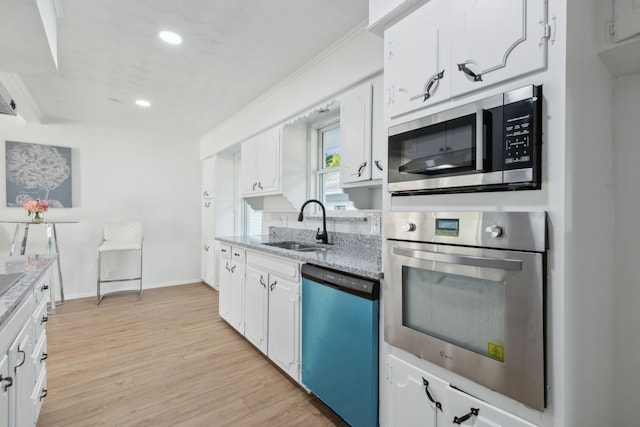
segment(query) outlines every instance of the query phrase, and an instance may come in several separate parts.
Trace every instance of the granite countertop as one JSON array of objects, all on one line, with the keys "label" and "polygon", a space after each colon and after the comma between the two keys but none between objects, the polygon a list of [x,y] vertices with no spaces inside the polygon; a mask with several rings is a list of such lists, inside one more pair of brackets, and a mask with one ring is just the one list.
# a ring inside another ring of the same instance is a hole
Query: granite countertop
[{"label": "granite countertop", "polygon": [[32,290],[33,284],[41,278],[56,259],[58,255],[34,255],[12,256],[0,257],[0,274],[23,273],[22,277],[5,292],[0,297],[0,327],[2,327],[6,321],[13,312],[28,295]]},{"label": "granite countertop", "polygon": [[318,246],[327,246],[327,250],[308,252],[302,252],[263,245],[264,243],[293,240],[316,244],[315,241],[311,242],[286,236],[264,235],[266,236],[246,236],[216,237],[216,240],[233,245],[239,246],[273,255],[279,256],[302,262],[330,268],[352,274],[377,280],[382,278],[380,245],[372,244],[370,239],[365,240],[351,239],[332,245],[326,245],[318,244]]}]

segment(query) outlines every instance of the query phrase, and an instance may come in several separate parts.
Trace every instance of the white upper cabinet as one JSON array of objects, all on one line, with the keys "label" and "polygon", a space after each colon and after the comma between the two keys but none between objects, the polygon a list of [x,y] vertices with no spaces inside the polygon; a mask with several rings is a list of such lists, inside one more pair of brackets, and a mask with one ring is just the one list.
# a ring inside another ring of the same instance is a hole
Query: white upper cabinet
[{"label": "white upper cabinet", "polygon": [[385,32],[385,101],[387,115],[392,118],[490,86],[541,70],[546,68],[548,27],[546,23],[546,0],[432,0],[427,3],[389,28]]},{"label": "white upper cabinet", "polygon": [[215,157],[210,157],[202,161],[201,168],[201,198],[214,198],[215,178],[214,169]]},{"label": "white upper cabinet", "polygon": [[270,194],[276,194],[280,192],[281,164],[281,138],[280,127],[262,133],[244,142],[241,147],[242,179],[242,196],[247,197],[258,196]]},{"label": "white upper cabinet", "polygon": [[340,114],[341,170],[341,183],[344,184],[367,180],[371,180],[371,124],[372,90],[371,84],[367,82],[344,94],[341,99]]},{"label": "white upper cabinet", "polygon": [[450,27],[449,15],[450,9],[448,0],[432,0],[385,31],[385,95],[388,112],[392,117],[429,105],[450,99],[450,82],[453,71],[450,64]]},{"label": "white upper cabinet", "polygon": [[380,179],[381,180],[386,172],[387,159],[386,158],[387,131],[385,127],[383,112],[383,77],[379,76],[372,80],[373,97],[372,114],[371,157],[371,180]]},{"label": "white upper cabinet", "polygon": [[345,93],[341,98],[340,115],[340,129],[341,157],[340,161],[341,185],[358,184],[373,180],[381,180],[386,166],[386,158],[384,146],[386,143],[382,110],[383,91],[382,76],[379,76]]},{"label": "white upper cabinet", "polygon": [[624,40],[640,33],[640,1],[636,0],[613,0],[614,4],[614,24],[613,41],[618,42]]},{"label": "white upper cabinet", "polygon": [[546,0],[451,0],[451,53],[452,69],[451,92],[453,97],[546,68]]}]

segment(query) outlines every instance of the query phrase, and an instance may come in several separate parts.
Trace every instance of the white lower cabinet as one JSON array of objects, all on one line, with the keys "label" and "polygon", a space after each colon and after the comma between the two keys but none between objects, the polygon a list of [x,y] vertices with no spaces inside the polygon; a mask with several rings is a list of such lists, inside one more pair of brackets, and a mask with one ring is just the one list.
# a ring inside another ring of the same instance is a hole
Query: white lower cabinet
[{"label": "white lower cabinet", "polygon": [[298,382],[300,377],[300,264],[281,257],[267,255],[251,250],[242,251],[246,256],[246,263],[234,262],[234,258],[241,250],[221,242],[218,257],[220,272],[220,315],[258,349],[264,353],[279,367]]},{"label": "white lower cabinet", "polygon": [[267,289],[268,281],[268,274],[250,266],[246,266],[245,296],[245,329],[244,334],[247,339],[265,354],[267,353],[268,315],[268,301],[269,294]]},{"label": "white lower cabinet", "polygon": [[245,250],[227,245],[221,244],[219,251],[220,255],[218,259],[219,263],[219,278],[220,282],[219,301],[219,315],[241,333],[244,334],[244,307],[245,273]]},{"label": "white lower cabinet", "polygon": [[297,381],[299,381],[300,365],[300,284],[271,274],[269,280],[268,350],[268,356],[281,368]]},{"label": "white lower cabinet", "polygon": [[488,427],[535,427],[534,424],[465,393],[453,388],[445,381],[391,354],[388,356],[389,372],[387,379],[389,390],[390,405],[388,427],[436,427],[447,426]]},{"label": "white lower cabinet", "polygon": [[[47,393],[46,386],[46,376],[47,340],[45,326],[47,319],[47,297],[49,282],[48,274],[45,275],[33,285],[32,291],[27,297],[0,327],[0,427],[13,426],[36,426],[42,402]],[[34,399],[37,394],[38,398]]]},{"label": "white lower cabinet", "polygon": [[447,425],[457,426],[478,427],[535,427],[535,425],[525,420],[496,407],[450,387],[447,393],[447,402],[446,413],[448,414]]},{"label": "white lower cabinet", "polygon": [[445,425],[443,408],[445,404],[443,401],[445,397],[448,385],[445,381],[441,380],[390,354],[389,359],[389,381],[391,405],[389,426],[418,427],[435,427]]},{"label": "white lower cabinet", "polygon": [[9,395],[9,391],[13,384],[13,379],[10,373],[8,358],[7,352],[0,353],[0,427],[9,427],[9,406],[10,402]]},{"label": "white lower cabinet", "polygon": [[218,286],[215,282],[215,263],[214,244],[214,240],[210,238],[201,238],[201,277],[204,282],[215,288]]}]

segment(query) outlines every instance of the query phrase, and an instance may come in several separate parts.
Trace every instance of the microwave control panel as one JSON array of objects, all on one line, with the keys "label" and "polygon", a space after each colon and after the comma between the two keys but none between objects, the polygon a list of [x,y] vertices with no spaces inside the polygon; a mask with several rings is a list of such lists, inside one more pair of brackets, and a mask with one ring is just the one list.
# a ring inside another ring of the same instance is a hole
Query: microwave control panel
[{"label": "microwave control panel", "polygon": [[533,167],[534,155],[534,151],[533,142],[534,110],[530,99],[506,105],[504,107],[504,170],[528,168]]}]

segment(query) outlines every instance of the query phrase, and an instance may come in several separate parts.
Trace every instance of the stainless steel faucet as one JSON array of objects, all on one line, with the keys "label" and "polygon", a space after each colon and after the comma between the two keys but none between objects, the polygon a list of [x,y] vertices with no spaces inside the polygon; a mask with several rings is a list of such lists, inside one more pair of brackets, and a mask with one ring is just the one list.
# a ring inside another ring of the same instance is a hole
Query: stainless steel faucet
[{"label": "stainless steel faucet", "polygon": [[316,239],[324,244],[328,244],[328,235],[326,227],[326,213],[324,205],[318,200],[314,199],[310,199],[303,203],[298,216],[298,222],[302,222],[304,218],[303,213],[304,209],[309,203],[313,202],[318,204],[322,210],[323,224],[323,230],[321,233],[319,227],[317,231]]}]

